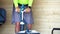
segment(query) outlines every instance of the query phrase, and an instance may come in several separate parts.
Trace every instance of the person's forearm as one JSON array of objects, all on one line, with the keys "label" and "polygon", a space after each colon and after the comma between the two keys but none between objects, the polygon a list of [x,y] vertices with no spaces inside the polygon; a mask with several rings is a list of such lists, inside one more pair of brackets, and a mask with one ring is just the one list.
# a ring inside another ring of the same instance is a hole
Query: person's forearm
[{"label": "person's forearm", "polygon": [[31,8],[33,3],[33,0],[29,0],[29,5],[28,3],[29,8]]},{"label": "person's forearm", "polygon": [[18,7],[18,0],[13,0],[13,2],[15,6],[15,8]]}]

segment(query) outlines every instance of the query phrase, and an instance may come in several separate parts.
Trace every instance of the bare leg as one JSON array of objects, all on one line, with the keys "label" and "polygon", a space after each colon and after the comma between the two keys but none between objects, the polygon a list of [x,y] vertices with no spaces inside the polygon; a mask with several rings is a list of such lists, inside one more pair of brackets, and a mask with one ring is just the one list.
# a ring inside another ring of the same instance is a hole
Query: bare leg
[{"label": "bare leg", "polygon": [[19,32],[20,30],[20,22],[17,22],[15,25],[15,33]]},{"label": "bare leg", "polygon": [[32,26],[32,24],[28,24],[28,29],[31,30]]}]

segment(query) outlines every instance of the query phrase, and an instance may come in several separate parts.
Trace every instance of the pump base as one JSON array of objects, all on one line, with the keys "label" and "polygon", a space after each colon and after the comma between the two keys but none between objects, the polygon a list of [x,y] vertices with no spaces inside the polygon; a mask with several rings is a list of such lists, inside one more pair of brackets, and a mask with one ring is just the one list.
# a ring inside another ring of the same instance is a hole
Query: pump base
[{"label": "pump base", "polygon": [[[34,30],[31,30],[30,34],[40,34],[40,33]],[[16,34],[26,34],[25,31],[21,31]],[[29,33],[28,32],[28,34],[29,34]]]}]

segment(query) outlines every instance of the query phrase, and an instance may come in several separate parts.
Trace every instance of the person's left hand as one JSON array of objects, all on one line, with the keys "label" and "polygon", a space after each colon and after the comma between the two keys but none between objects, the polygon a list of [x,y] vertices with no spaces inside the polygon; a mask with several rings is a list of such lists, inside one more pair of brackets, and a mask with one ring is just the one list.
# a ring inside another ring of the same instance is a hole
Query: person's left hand
[{"label": "person's left hand", "polygon": [[24,11],[27,13],[28,13],[32,10],[30,8],[26,8]]}]

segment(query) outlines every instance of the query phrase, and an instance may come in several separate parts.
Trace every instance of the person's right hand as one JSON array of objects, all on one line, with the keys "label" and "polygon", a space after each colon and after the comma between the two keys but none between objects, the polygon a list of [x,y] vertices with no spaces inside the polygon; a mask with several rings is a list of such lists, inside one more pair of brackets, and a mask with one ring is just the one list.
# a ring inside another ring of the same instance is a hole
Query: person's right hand
[{"label": "person's right hand", "polygon": [[18,7],[16,7],[15,10],[16,12],[20,12],[20,8]]}]

